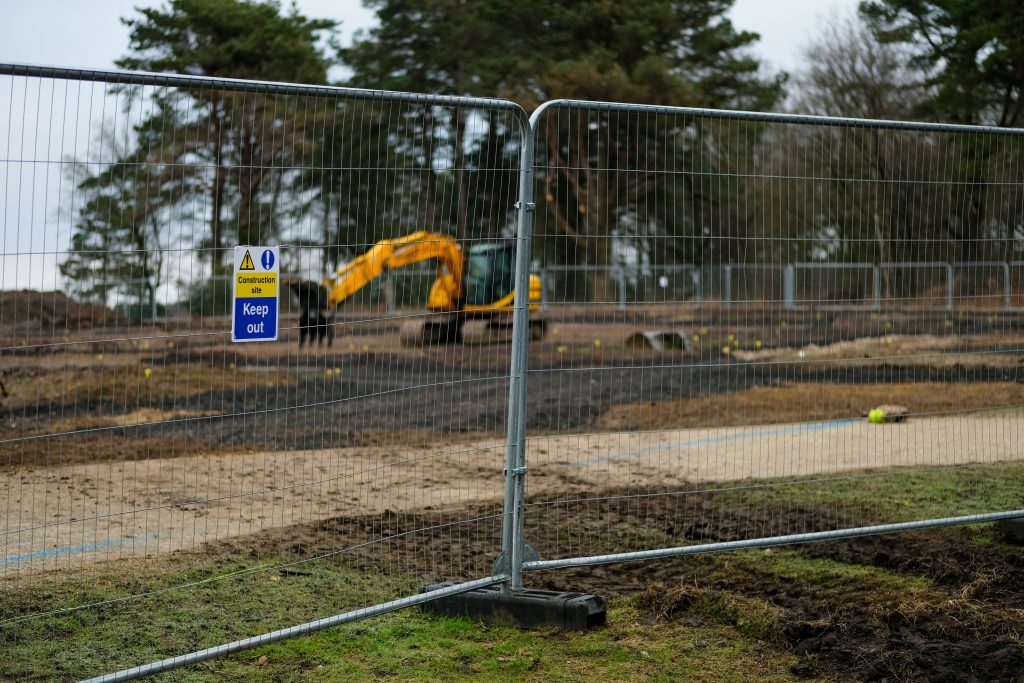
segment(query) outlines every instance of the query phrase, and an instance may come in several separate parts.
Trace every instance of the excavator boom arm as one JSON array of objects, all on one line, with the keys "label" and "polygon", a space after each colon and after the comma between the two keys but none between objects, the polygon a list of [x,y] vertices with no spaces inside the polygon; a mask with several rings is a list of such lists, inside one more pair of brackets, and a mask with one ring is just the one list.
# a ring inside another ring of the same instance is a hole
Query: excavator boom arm
[{"label": "excavator boom arm", "polygon": [[463,278],[464,259],[460,245],[451,236],[425,231],[419,231],[399,238],[381,240],[367,251],[339,268],[335,277],[325,279],[324,284],[328,292],[327,309],[332,309],[386,271],[433,259],[438,260],[438,276],[449,275],[451,284],[454,289],[450,294],[455,301],[462,299],[461,285]]}]

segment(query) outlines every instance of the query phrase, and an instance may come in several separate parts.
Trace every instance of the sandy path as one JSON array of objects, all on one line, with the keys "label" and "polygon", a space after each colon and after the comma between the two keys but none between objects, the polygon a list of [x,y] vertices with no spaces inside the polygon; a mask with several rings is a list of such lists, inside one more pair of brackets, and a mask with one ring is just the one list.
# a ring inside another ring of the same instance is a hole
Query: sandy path
[{"label": "sandy path", "polygon": [[[422,447],[354,448],[107,463],[0,473],[0,518],[0,577],[15,578],[39,569],[81,567],[95,562],[197,547],[204,543],[339,515],[394,511],[438,510],[472,500],[493,500],[500,511],[504,446],[500,440],[484,440],[476,443]],[[785,477],[883,467],[960,464],[1024,459],[1023,422],[1015,413],[919,418],[904,424],[870,425],[860,420],[732,428],[539,437],[528,440],[530,502],[556,499],[569,494],[621,486],[655,486],[663,490],[692,482]]]}]

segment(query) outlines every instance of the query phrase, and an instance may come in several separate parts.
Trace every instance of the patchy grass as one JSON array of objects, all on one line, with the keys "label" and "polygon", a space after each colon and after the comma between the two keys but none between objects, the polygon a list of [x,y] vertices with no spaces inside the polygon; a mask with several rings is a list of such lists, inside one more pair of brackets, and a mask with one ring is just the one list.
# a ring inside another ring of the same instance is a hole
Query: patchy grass
[{"label": "patchy grass", "polygon": [[[914,681],[956,676],[987,663],[989,673],[1024,662],[1024,611],[1019,595],[1019,550],[1001,543],[989,524],[970,532],[960,529],[789,548],[676,559],[662,562],[531,575],[533,581],[565,580],[572,588],[612,594],[608,626],[585,633],[522,631],[457,619],[441,619],[410,609],[157,676],[161,681],[493,681],[522,680],[787,681],[814,675],[819,680],[882,677]],[[104,565],[87,572],[49,574],[0,586],[0,622],[26,615],[45,615],[0,625],[0,679],[26,681],[75,680],[350,610],[412,592],[420,581],[408,575],[379,576],[340,563],[320,561],[217,580],[247,569],[254,554],[241,545],[218,551]],[[978,511],[1019,507],[1024,464],[886,472],[746,492],[745,506],[874,511],[872,522],[935,516],[949,510]],[[146,593],[150,595],[123,604],[112,600]],[[58,610],[87,603],[98,606],[62,613]],[[261,556],[269,565],[295,558]]]},{"label": "patchy grass", "polygon": [[[85,365],[71,362],[55,367],[23,368],[13,371],[11,381],[7,382],[10,395],[5,401],[5,408],[16,413],[22,408],[46,405],[70,406],[100,404],[124,407],[128,410],[151,405],[169,406],[178,400],[211,393],[271,387],[292,379],[287,374],[262,368],[237,367],[233,362],[225,367],[204,362],[155,363],[142,359],[126,362],[114,356],[113,360],[98,360]],[[68,421],[49,427],[47,431],[86,426]]]},{"label": "patchy grass", "polygon": [[[155,677],[164,681],[335,681],[339,680],[490,681],[522,680],[575,681],[588,679],[721,681],[726,680],[789,681],[795,657],[772,648],[761,637],[764,626],[751,627],[745,607],[729,597],[716,607],[725,617],[696,628],[675,622],[652,622],[643,604],[628,599],[615,602],[607,626],[584,633],[565,633],[553,630],[527,631],[475,623],[465,619],[444,619],[409,610],[333,629]],[[75,612],[46,616],[0,627],[0,670],[5,680],[34,681],[75,680],[323,616],[388,598],[390,591],[372,579],[336,565],[312,563],[292,571],[278,571],[161,593],[126,604],[110,604]],[[191,583],[237,570],[238,564],[183,561],[160,570],[120,567],[84,580],[43,581],[3,595],[3,618],[31,611],[59,609],[64,604],[99,603],[129,593]]]},{"label": "patchy grass", "polygon": [[854,511],[863,509],[869,516],[863,522],[872,524],[902,522],[912,519],[940,518],[954,514],[958,516],[1024,508],[1022,485],[1024,481],[1024,462],[993,465],[970,465],[949,467],[913,468],[860,472],[828,477],[808,477],[780,485],[776,483],[752,482],[758,487],[747,497],[752,504],[798,505]]}]

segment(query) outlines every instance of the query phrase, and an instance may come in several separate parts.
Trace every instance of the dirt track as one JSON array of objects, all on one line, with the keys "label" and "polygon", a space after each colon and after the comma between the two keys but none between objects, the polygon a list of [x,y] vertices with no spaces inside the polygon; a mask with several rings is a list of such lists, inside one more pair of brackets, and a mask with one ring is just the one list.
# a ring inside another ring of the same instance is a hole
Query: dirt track
[{"label": "dirt track", "polygon": [[[10,396],[0,408],[0,495],[6,500],[0,547],[0,575],[12,576],[34,568],[86,565],[98,558],[146,555],[342,515],[454,509],[474,500],[499,511],[508,392],[509,345],[401,349],[387,321],[347,322],[334,349],[298,349],[291,343],[228,346],[210,321],[176,330],[80,330],[63,342],[33,349],[31,340],[13,345],[3,359]],[[787,477],[881,467],[989,462],[1019,459],[1019,408],[1024,407],[1019,321],[1015,316],[882,315],[717,311],[677,320],[667,310],[648,316],[553,311],[549,339],[531,346],[528,381],[529,493],[536,502],[570,497],[597,489],[674,490],[702,482]],[[695,347],[659,352],[625,345],[626,333],[640,325],[686,325]],[[885,402],[904,403],[912,413],[909,424],[878,427],[848,421]]]},{"label": "dirt track", "polygon": [[[16,471],[0,475],[0,499],[7,500],[4,543],[0,544],[0,573],[13,577],[33,569],[77,566],[97,558],[113,559],[195,547],[207,542],[344,515],[441,511],[488,500],[500,509],[504,447],[502,440],[489,439],[462,443],[230,454],[56,467],[34,472]],[[565,500],[599,489],[674,490],[701,482],[725,482],[847,472],[874,468],[959,465],[1024,459],[1020,421],[1016,414],[996,414],[917,418],[905,424],[871,425],[861,419],[744,427],[532,437],[528,446],[530,502]]]}]

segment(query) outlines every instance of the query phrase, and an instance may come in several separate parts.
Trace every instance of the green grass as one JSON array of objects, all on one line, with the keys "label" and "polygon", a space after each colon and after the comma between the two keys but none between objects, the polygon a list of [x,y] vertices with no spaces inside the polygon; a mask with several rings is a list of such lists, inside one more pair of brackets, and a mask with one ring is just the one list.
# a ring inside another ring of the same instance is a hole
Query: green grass
[{"label": "green grass", "polygon": [[[444,619],[408,610],[294,639],[154,677],[164,681],[337,681],[341,680],[482,681],[532,680],[577,681],[592,678],[630,680],[794,680],[787,670],[795,659],[764,644],[761,631],[737,626],[736,608],[718,610],[725,615],[697,628],[672,622],[654,623],[634,600],[622,599],[612,606],[608,626],[585,633],[565,633],[553,630],[530,631],[480,624],[464,619]],[[73,680],[129,666],[328,615],[386,596],[371,582],[352,571],[322,563],[304,564],[301,574],[271,573],[160,593],[128,604],[111,605],[29,620],[0,629],[0,679],[24,681]],[[41,582],[4,597],[4,615],[114,599],[129,591],[186,583],[236,569],[232,564],[199,563],[155,574],[129,567],[84,581]]]},{"label": "green grass", "polygon": [[851,473],[827,478],[809,477],[778,485],[757,481],[758,487],[746,497],[750,503],[772,503],[791,507],[797,505],[870,510],[876,518],[872,523],[883,523],[967,515],[1006,510],[1024,509],[1024,462],[995,465],[976,465],[959,467],[909,468]]}]

